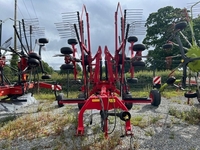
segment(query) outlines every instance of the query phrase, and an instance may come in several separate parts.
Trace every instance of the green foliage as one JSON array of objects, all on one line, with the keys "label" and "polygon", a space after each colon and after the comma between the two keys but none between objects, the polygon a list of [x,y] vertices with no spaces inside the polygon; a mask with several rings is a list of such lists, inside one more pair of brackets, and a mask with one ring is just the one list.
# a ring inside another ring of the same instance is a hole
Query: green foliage
[{"label": "green foliage", "polygon": [[200,111],[199,109],[194,107],[195,108],[191,108],[191,110],[187,111],[182,111],[178,110],[175,108],[170,108],[169,110],[169,114],[185,121],[189,123],[190,124],[199,124],[200,118]]},{"label": "green foliage", "polygon": [[[175,56],[180,53],[179,47],[175,46],[172,50],[167,50],[167,51],[162,49],[162,45],[165,44],[171,35],[173,30],[173,24],[180,21],[185,20],[186,20],[186,15],[184,11],[179,8],[174,8],[171,6],[166,6],[168,7],[160,8],[158,11],[151,14],[149,16],[146,23],[147,30],[147,34],[143,42],[147,47],[147,48],[151,50],[148,52],[148,56],[151,56],[147,59],[146,63],[150,66],[155,68],[158,70],[165,70],[167,66],[168,68],[169,69],[171,69],[176,67],[180,61],[181,58],[174,58],[171,65],[168,66],[166,64],[164,60],[169,56]],[[193,20],[194,30],[195,33],[199,33],[200,27],[199,25],[200,21],[199,17]],[[189,29],[189,25],[183,32],[183,34],[187,37],[189,41],[192,41],[190,27]],[[189,46],[187,42],[183,40],[183,44],[186,48],[187,47]],[[197,38],[198,40],[200,36],[199,34],[194,36]]]},{"label": "green foliage", "polygon": [[[48,65],[48,63],[47,63],[43,61],[42,60],[42,65],[44,69],[44,71],[45,71],[50,74],[53,73],[53,68]],[[40,73],[42,72],[40,66],[38,69],[39,74]]]},{"label": "green foliage", "polygon": [[19,58],[18,55],[14,54],[13,55],[11,59],[10,66],[14,68],[17,68],[17,63]]}]

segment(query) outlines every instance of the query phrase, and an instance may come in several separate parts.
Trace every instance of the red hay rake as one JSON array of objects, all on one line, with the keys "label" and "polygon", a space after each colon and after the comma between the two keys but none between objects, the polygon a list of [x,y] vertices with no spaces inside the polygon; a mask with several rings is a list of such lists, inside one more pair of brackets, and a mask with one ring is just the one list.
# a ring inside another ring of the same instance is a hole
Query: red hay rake
[{"label": "red hay rake", "polygon": [[[9,48],[0,47],[0,98],[1,96],[0,102],[6,103],[19,102],[26,102],[27,100],[26,98],[22,99],[18,98],[30,92],[33,94],[33,88],[37,87],[51,89],[49,90],[55,91],[59,91],[62,89],[60,85],[56,84],[52,84],[39,81],[39,75],[37,71],[38,68],[40,68],[43,74],[41,79],[49,79],[51,78],[44,69],[42,63],[41,55],[41,51],[42,47],[49,41],[45,38],[41,38],[38,40],[39,46],[39,51],[38,53],[34,52],[32,48],[32,44],[28,45],[24,20],[22,20],[24,35],[27,46],[27,49],[25,46],[22,41],[21,30],[19,31],[18,32],[16,26],[13,26],[16,34],[20,42],[21,46],[21,51],[17,51],[17,50],[10,47]],[[17,81],[14,83],[10,82],[7,76],[4,72],[4,68],[6,64],[6,53],[10,51],[12,55],[17,55],[19,58],[16,68],[15,68],[8,66],[15,72],[15,76],[17,76]],[[30,42],[31,40],[31,27],[30,25]],[[21,23],[20,26],[21,28]]]},{"label": "red hay rake", "polygon": [[[130,121],[131,117],[129,111],[132,107],[134,103],[150,103],[155,106],[159,106],[161,100],[161,96],[158,90],[152,89],[149,97],[132,97],[129,90],[128,82],[137,82],[137,80],[134,76],[134,66],[145,66],[145,64],[142,60],[142,52],[146,47],[142,44],[135,44],[138,39],[134,36],[128,36],[130,25],[126,19],[128,18],[127,14],[128,10],[125,10],[123,15],[119,2],[115,14],[115,49],[114,56],[110,53],[106,45],[103,49],[100,45],[94,57],[92,55],[90,37],[89,15],[85,6],[83,6],[81,16],[78,11],[75,15],[71,13],[63,15],[75,16],[75,19],[71,17],[65,17],[64,22],[56,24],[57,30],[65,33],[60,33],[61,37],[73,36],[75,35],[76,37],[68,39],[68,43],[73,47],[64,47],[60,50],[62,54],[54,55],[64,57],[65,63],[60,68],[65,70],[74,69],[74,79],[77,79],[76,63],[81,63],[83,74],[83,83],[80,93],[76,99],[69,98],[65,98],[63,93],[57,94],[56,99],[60,108],[66,103],[78,103],[79,112],[78,113],[78,120],[77,135],[84,135],[84,128],[83,115],[85,111],[95,109],[100,111],[101,123],[101,127],[107,139],[108,135],[108,116],[114,116],[118,117],[125,122],[125,135],[132,135],[132,129]],[[130,64],[131,79],[126,80],[125,71],[125,63]],[[131,57],[127,57],[125,54],[126,44],[127,40],[130,43]],[[76,58],[77,52],[76,44],[79,44],[81,57],[80,59]],[[83,22],[83,15],[85,14],[86,22]],[[87,36],[85,41],[84,33],[85,31]],[[121,110],[120,112],[112,111],[117,109]],[[86,25],[86,30],[84,30],[84,25]],[[71,32],[67,31],[70,27]],[[121,15],[119,20],[118,14]],[[119,28],[119,21],[120,23],[121,28]],[[119,37],[120,43],[118,40]]]}]

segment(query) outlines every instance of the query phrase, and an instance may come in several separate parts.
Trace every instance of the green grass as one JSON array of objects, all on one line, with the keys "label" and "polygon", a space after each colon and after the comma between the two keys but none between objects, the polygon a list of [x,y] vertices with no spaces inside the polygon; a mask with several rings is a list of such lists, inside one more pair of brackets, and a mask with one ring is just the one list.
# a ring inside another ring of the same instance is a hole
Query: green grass
[{"label": "green grass", "polygon": [[193,106],[190,110],[186,111],[182,111],[178,110],[175,108],[171,107],[169,110],[169,114],[173,116],[175,116],[175,117],[187,122],[187,123],[195,125],[195,124],[199,124],[200,120],[200,110],[198,108],[194,107]]}]

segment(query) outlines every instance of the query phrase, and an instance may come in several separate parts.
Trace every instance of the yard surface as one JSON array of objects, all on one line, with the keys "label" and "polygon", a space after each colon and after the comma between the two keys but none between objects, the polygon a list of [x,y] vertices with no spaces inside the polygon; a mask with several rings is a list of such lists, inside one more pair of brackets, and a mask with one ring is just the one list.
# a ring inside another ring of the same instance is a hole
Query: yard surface
[{"label": "yard surface", "polygon": [[[91,125],[89,117],[92,111],[86,111],[84,115],[85,135],[83,136],[75,136],[77,124],[77,116],[78,110],[77,105],[65,105],[64,107],[58,108],[56,102],[44,101],[39,101],[38,103],[22,109],[18,110],[14,113],[14,117],[10,115],[5,119],[1,121],[0,136],[0,149],[23,150],[39,150],[43,149],[48,150],[101,150],[128,150],[132,149],[139,150],[161,150],[159,149],[166,150],[195,150],[200,149],[200,145],[199,141],[200,137],[200,129],[199,122],[200,118],[198,112],[200,105],[197,99],[191,99],[189,104],[187,103],[187,99],[181,96],[177,96],[169,99],[162,97],[161,103],[159,107],[155,107],[148,104],[140,104],[134,105],[130,111],[131,115],[131,123],[134,136],[124,136],[124,122],[117,118],[113,117],[109,117],[109,129],[111,133],[108,139],[104,139],[104,135],[101,130],[100,125],[100,116],[98,112],[94,110],[93,121]],[[115,124],[115,118],[116,120],[116,127]],[[115,128],[114,132],[111,131]]]}]

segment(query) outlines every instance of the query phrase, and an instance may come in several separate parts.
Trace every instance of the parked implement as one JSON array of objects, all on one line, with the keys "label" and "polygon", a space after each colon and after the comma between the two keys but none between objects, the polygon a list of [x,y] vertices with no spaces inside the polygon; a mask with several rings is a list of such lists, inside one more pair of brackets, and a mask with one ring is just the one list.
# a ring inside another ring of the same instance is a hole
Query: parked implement
[{"label": "parked implement", "polygon": [[[200,48],[197,43],[194,34],[193,24],[192,19],[188,17],[188,13],[186,9],[183,10],[183,11],[186,17],[185,16],[186,19],[181,21],[174,24],[174,26],[172,34],[168,40],[166,44],[163,45],[163,49],[168,50],[173,48],[173,46],[178,46],[180,50],[180,54],[178,56],[182,59],[179,65],[173,70],[171,74],[178,68],[182,68],[183,72],[182,73],[182,79],[177,79],[173,76],[170,76],[166,83],[162,85],[160,91],[163,91],[166,86],[169,85],[173,85],[184,91],[186,91],[184,95],[188,100],[189,102],[189,98],[197,98],[200,103],[200,91],[199,86],[200,58]],[[188,39],[183,33],[184,29],[189,25],[191,32],[191,43]],[[185,46],[184,45],[182,39],[186,41],[187,47]],[[175,39],[177,43],[174,42],[174,38]],[[179,83],[181,84],[176,84]]]},{"label": "parked implement", "polygon": [[[60,51],[62,54],[55,55],[57,56],[64,57],[65,62],[60,68],[67,70],[72,69],[74,72],[74,79],[77,80],[77,72],[76,65],[80,63],[83,74],[83,84],[81,88],[81,91],[75,99],[65,98],[63,93],[57,94],[56,99],[60,108],[66,103],[78,103],[79,112],[78,115],[78,120],[77,135],[84,135],[84,128],[83,115],[85,111],[95,109],[100,111],[101,123],[101,128],[104,133],[106,138],[108,137],[108,117],[113,116],[118,117],[125,122],[125,135],[132,135],[132,130],[130,121],[131,117],[129,111],[132,107],[134,103],[149,103],[155,106],[159,106],[161,99],[159,91],[155,89],[151,90],[149,97],[133,97],[130,92],[128,82],[137,82],[137,80],[134,76],[134,66],[145,66],[145,64],[142,60],[142,53],[145,49],[145,45],[141,44],[135,44],[138,39],[134,36],[128,36],[131,25],[128,20],[130,14],[128,9],[123,13],[119,3],[118,3],[114,18],[115,18],[115,49],[114,54],[110,52],[107,46],[103,48],[99,46],[94,56],[92,56],[90,34],[89,15],[84,4],[81,15],[79,12],[66,14],[65,15],[63,24],[66,24],[66,28],[61,29],[63,26],[56,24],[59,31],[63,31],[67,34],[75,35],[77,37],[68,39],[68,43],[72,47],[63,47]],[[130,65],[131,77],[127,79],[125,73],[125,64]],[[127,41],[130,43],[131,57],[126,56],[125,53]],[[79,54],[76,46],[78,44],[80,48]],[[77,53],[82,56],[77,59]],[[85,13],[85,20],[82,19]],[[74,24],[69,24],[70,21]],[[70,28],[70,31],[66,30]],[[119,112],[115,110],[120,110]]]},{"label": "parked implement", "polygon": [[[11,47],[8,48],[0,47],[0,80],[1,78],[0,85],[0,95],[1,99],[0,102],[4,103],[21,102],[26,102],[27,100],[25,96],[23,100],[20,98],[29,93],[33,94],[33,89],[37,87],[46,88],[54,91],[58,91],[61,90],[61,86],[56,84],[51,84],[39,81],[39,77],[38,70],[36,69],[40,68],[42,73],[43,73],[42,78],[43,79],[50,79],[50,75],[47,75],[47,73],[44,69],[42,63],[41,54],[41,50],[44,45],[48,43],[48,41],[46,38],[42,38],[38,39],[39,48],[39,52],[37,53],[32,49],[32,45],[29,45],[28,42],[26,43],[27,47],[23,44],[22,39],[22,37],[17,30],[16,26],[14,26],[15,33],[16,33],[18,38],[21,45],[21,49],[19,52],[18,50]],[[12,55],[16,55],[20,59],[19,60],[16,65],[17,66],[9,66],[13,72],[15,72],[12,78],[16,78],[17,82],[10,82],[7,76],[4,72],[4,68],[6,64],[6,53],[8,52]],[[25,41],[27,41],[26,35],[26,32],[24,22],[22,19],[22,24],[24,33]],[[30,34],[32,30],[30,25],[30,27]],[[30,42],[31,40],[31,33],[30,35]]]}]

